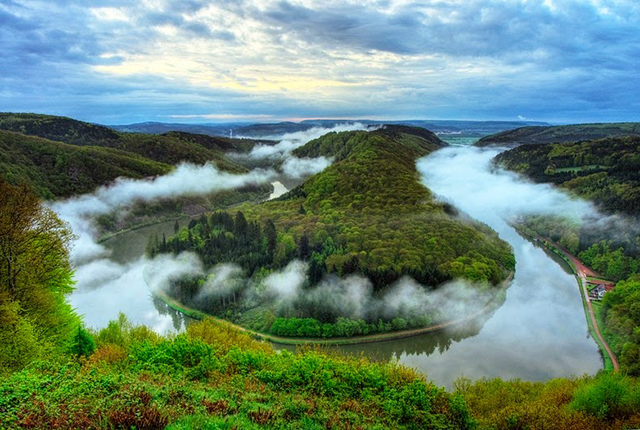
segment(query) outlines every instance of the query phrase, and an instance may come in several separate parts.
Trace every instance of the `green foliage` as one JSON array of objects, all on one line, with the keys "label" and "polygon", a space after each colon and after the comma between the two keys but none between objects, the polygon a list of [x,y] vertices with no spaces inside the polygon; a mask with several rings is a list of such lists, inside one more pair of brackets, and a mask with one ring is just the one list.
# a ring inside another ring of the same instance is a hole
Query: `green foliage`
[{"label": "green foliage", "polygon": [[377,320],[379,321],[368,322],[362,319],[355,320],[343,317],[339,317],[332,323],[325,322],[323,323],[314,318],[278,317],[273,322],[265,331],[276,336],[308,338],[336,338],[360,336],[403,330],[409,328],[425,327],[432,322],[431,318],[427,315],[411,315],[406,317],[408,319],[397,317],[390,321]]},{"label": "green foliage", "polygon": [[617,418],[631,415],[640,411],[640,391],[636,383],[631,381],[628,377],[622,376],[618,374],[604,373],[595,380],[580,387],[574,394],[574,398],[570,404],[570,408],[580,411],[603,420],[611,420]]},{"label": "green foliage", "polygon": [[128,349],[133,343],[142,343],[144,342],[155,343],[159,340],[159,336],[151,329],[143,325],[136,326],[132,324],[123,313],[120,313],[118,319],[110,321],[106,326],[93,335],[98,347],[109,345],[115,345],[124,349]]},{"label": "green foliage", "polygon": [[556,379],[545,382],[527,382],[518,380],[506,381],[499,379],[482,379],[472,383],[469,379],[460,379],[454,383],[455,392],[466,400],[473,417],[478,419],[480,429],[545,429],[549,428],[568,429],[620,429],[637,427],[640,422],[639,394],[637,381],[620,375],[603,372],[594,377],[587,377],[567,379]]},{"label": "green foliage", "polygon": [[364,359],[349,358],[311,350],[294,354],[284,351],[276,352],[269,345],[251,340],[248,336],[210,321],[190,325],[186,334],[160,339],[156,342],[133,340],[117,358],[106,352],[111,346],[103,343],[87,361],[73,361],[65,365],[43,361],[13,375],[0,378],[0,418],[4,428],[75,428],[98,429],[123,428],[205,428],[216,429],[239,428],[277,428],[310,429],[331,428],[466,429],[475,428],[475,423],[464,401],[427,382],[412,370],[393,364],[372,363]]},{"label": "green foliage", "polygon": [[82,356],[87,357],[94,353],[96,348],[95,342],[89,333],[80,326],[79,326],[74,337],[73,338],[71,346],[71,353],[77,356]]},{"label": "green foliage", "polygon": [[35,359],[47,355],[56,357],[68,351],[69,343],[79,323],[79,319],[65,300],[65,296],[73,290],[72,274],[68,254],[68,247],[72,236],[67,226],[49,209],[45,207],[27,187],[15,187],[0,181],[0,261],[0,316],[0,373],[19,369]]},{"label": "green foliage", "polygon": [[486,146],[512,144],[522,144],[527,145],[560,142],[574,142],[594,139],[598,139],[631,135],[640,135],[640,123],[598,123],[594,124],[583,124],[556,126],[529,126],[501,132],[488,136],[484,137],[477,142],[475,146]]}]

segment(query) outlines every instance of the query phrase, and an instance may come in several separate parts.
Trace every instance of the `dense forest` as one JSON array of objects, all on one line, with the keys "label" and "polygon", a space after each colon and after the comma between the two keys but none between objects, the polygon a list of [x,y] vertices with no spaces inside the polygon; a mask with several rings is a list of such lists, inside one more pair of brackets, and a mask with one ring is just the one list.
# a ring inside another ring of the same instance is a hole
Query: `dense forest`
[{"label": "dense forest", "polygon": [[80,320],[65,300],[65,296],[72,291],[74,282],[68,254],[72,233],[54,212],[42,205],[38,198],[25,186],[15,187],[0,179],[0,374],[20,369],[30,362],[40,357],[55,356],[68,352],[73,337],[80,328]]},{"label": "dense forest", "polygon": [[381,284],[372,279],[374,286],[379,287],[404,274],[419,274],[420,281],[434,285],[449,279],[462,276],[475,281],[498,284],[514,266],[513,256],[509,245],[499,239],[489,227],[470,220],[460,220],[465,217],[450,205],[436,200],[430,191],[420,183],[414,160],[438,148],[442,145],[435,135],[423,129],[395,126],[371,132],[330,133],[294,151],[294,155],[307,156],[331,155],[335,157],[334,164],[277,200],[257,205],[245,205],[241,207],[248,219],[272,220],[277,227],[283,229],[283,239],[289,236],[294,242],[304,235],[308,236],[311,246],[320,249],[330,236],[338,251],[330,253],[324,260],[329,273],[342,273],[346,264],[356,258],[360,269],[379,272],[384,279]]},{"label": "dense forest", "polygon": [[[378,131],[330,133],[296,150],[295,155],[308,157],[333,156],[334,164],[279,199],[259,204],[245,204],[230,212],[218,212],[191,222],[189,226],[171,237],[155,238],[149,246],[149,254],[190,251],[197,253],[208,268],[231,262],[242,269],[245,279],[222,294],[203,294],[214,281],[203,279],[182,280],[171,288],[170,295],[188,305],[274,335],[308,337],[338,337],[371,334],[427,325],[445,317],[441,314],[406,310],[384,315],[377,311],[354,317],[314,295],[314,287],[329,276],[344,277],[354,274],[362,275],[371,283],[374,296],[383,296],[392,284],[407,276],[432,288],[452,279],[464,278],[487,291],[504,280],[515,265],[510,247],[486,226],[465,218],[449,205],[437,201],[419,181],[415,166],[416,159],[440,147],[443,142],[426,130],[394,125]],[[306,294],[284,310],[262,293],[261,281],[274,272],[283,270],[296,259],[306,264]]]},{"label": "dense forest", "polygon": [[524,145],[500,154],[495,158],[496,164],[523,174],[534,181],[554,184],[576,195],[592,201],[606,216],[593,215],[580,219],[545,216],[530,216],[525,219],[524,226],[534,232],[552,239],[580,258],[584,263],[608,279],[619,282],[613,291],[605,295],[602,305],[602,312],[605,325],[605,336],[619,358],[621,366],[628,372],[640,376],[640,314],[636,311],[640,290],[640,232],[638,228],[638,218],[640,211],[640,137],[629,136],[571,143],[531,145]]},{"label": "dense forest", "polygon": [[581,124],[554,126],[530,126],[513,129],[486,136],[474,144],[481,147],[490,146],[506,146],[551,143],[576,142],[588,140],[593,140],[612,137],[630,136],[631,135],[640,136],[640,123],[596,123],[592,124]]},{"label": "dense forest", "polygon": [[81,147],[53,141],[38,137],[28,136],[17,133],[0,130],[0,176],[12,184],[26,183],[35,188],[40,196],[47,199],[58,197],[67,197],[92,191],[99,186],[110,182],[119,177],[141,178],[168,173],[173,168],[169,165],[157,162],[132,153],[106,148],[90,146]]},{"label": "dense forest", "polygon": [[35,189],[41,197],[48,199],[71,196],[92,191],[99,186],[108,184],[118,177],[141,178],[166,174],[176,164],[183,162],[197,164],[214,163],[218,169],[232,173],[242,173],[248,170],[227,157],[227,151],[243,152],[259,141],[240,139],[230,139],[179,132],[170,132],[160,135],[117,132],[105,127],[63,117],[33,114],[0,113],[0,177],[13,184],[26,183]]}]

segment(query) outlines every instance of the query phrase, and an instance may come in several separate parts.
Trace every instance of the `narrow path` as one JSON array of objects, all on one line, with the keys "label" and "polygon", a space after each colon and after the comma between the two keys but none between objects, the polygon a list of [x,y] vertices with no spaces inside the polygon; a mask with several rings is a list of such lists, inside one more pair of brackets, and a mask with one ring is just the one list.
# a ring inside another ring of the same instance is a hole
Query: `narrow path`
[{"label": "narrow path", "polygon": [[599,275],[562,247],[549,239],[544,237],[538,236],[538,239],[551,245],[566,256],[573,265],[577,275],[580,279],[579,285],[582,289],[583,296],[588,308],[588,315],[592,322],[596,334],[610,358],[613,364],[614,370],[616,373],[619,369],[619,362],[602,335],[600,331],[588,293],[586,286],[587,284],[587,276],[595,277],[599,277]]},{"label": "narrow path", "polygon": [[[446,329],[475,319],[491,310],[495,306],[495,302],[500,291],[497,291],[496,294],[483,308],[476,312],[460,319],[447,321],[442,323],[420,328],[384,333],[343,338],[326,339],[316,338],[304,338],[282,337],[258,332],[241,326],[184,305],[162,292],[150,291],[156,296],[172,308],[184,314],[193,318],[200,319],[207,318],[229,326],[238,330],[252,335],[259,339],[268,341],[273,343],[289,345],[302,345],[306,344],[319,345],[337,345],[370,343],[405,338]],[[503,291],[509,286],[515,272],[511,272],[501,285],[499,289]]]}]

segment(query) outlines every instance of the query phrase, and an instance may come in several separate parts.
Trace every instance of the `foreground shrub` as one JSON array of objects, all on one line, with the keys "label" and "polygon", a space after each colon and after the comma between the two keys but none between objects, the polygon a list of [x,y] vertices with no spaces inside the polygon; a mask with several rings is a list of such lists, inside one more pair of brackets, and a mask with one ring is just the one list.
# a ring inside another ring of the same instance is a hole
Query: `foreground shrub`
[{"label": "foreground shrub", "polygon": [[638,393],[635,382],[621,375],[603,373],[593,377],[586,377],[575,379],[558,379],[545,382],[529,382],[517,380],[505,381],[498,379],[482,379],[473,383],[466,379],[460,379],[454,384],[457,393],[464,397],[474,418],[478,420],[481,429],[605,429],[637,428],[640,423],[640,410],[638,400]]},{"label": "foreground shrub", "polygon": [[476,425],[463,399],[431,384],[413,371],[393,363],[372,363],[366,360],[326,354],[319,350],[302,351],[297,354],[274,351],[270,345],[254,341],[246,334],[231,331],[210,321],[191,325],[187,333],[165,338],[137,340],[131,337],[131,330],[124,324],[118,324],[102,334],[100,346],[88,360],[71,360],[66,366],[55,362],[38,362],[27,369],[0,380],[0,422],[3,429],[32,428],[159,429],[163,428],[244,429],[272,428],[311,429],[341,428],[386,429],[473,429]]},{"label": "foreground shrub", "polygon": [[587,382],[575,392],[573,400],[570,405],[572,409],[583,412],[603,420],[611,420],[617,418],[624,418],[640,411],[640,391],[636,383],[624,375],[608,373],[604,373],[593,380]]}]

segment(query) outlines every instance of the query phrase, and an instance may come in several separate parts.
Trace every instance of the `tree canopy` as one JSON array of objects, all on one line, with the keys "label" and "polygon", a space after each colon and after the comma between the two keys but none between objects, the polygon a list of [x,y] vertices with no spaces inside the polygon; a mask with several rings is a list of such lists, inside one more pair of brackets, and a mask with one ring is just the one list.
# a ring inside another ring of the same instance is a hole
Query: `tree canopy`
[{"label": "tree canopy", "polygon": [[72,291],[73,284],[68,255],[68,249],[72,236],[68,227],[25,186],[12,186],[0,180],[0,343],[4,346],[0,351],[0,371],[21,367],[44,351],[48,352],[64,350],[74,329],[78,326],[79,320],[65,300],[65,296]]}]

